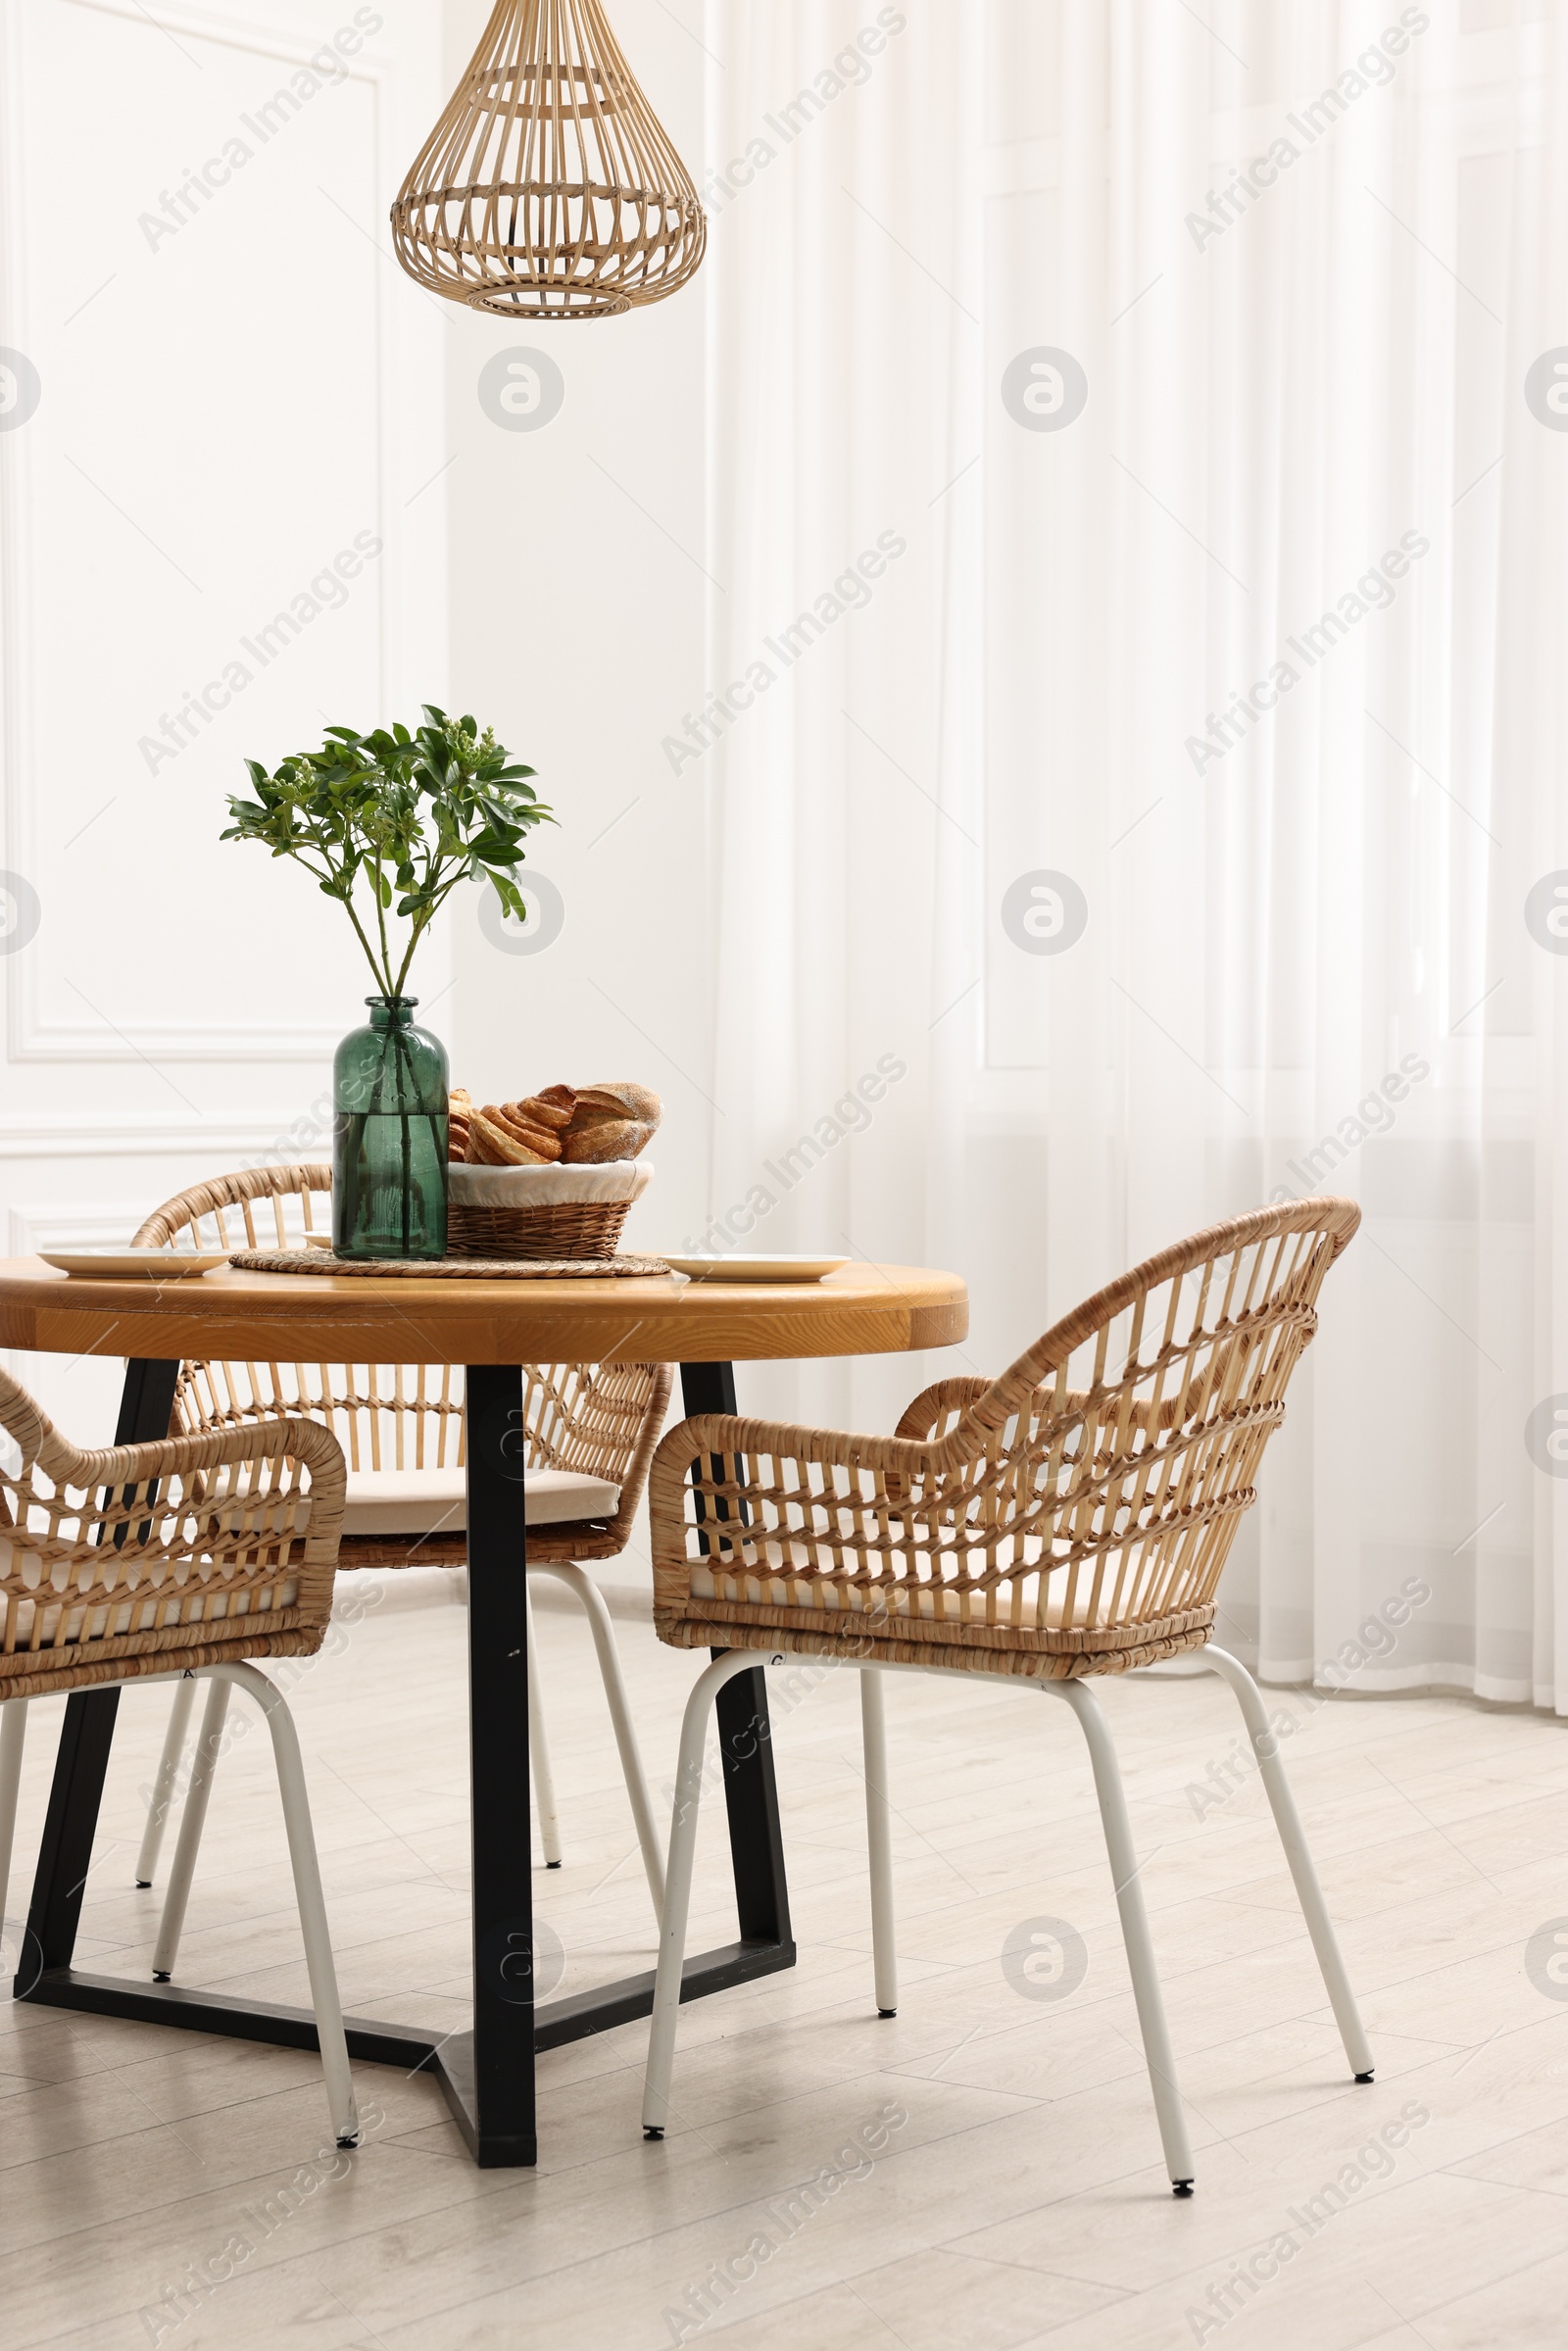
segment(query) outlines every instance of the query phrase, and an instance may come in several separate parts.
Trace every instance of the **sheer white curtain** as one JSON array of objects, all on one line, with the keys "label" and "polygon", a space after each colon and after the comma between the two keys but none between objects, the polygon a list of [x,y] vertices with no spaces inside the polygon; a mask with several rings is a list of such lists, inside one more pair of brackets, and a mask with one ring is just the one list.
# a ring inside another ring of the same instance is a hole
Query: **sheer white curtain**
[{"label": "sheer white curtain", "polygon": [[[1183,1231],[1284,1192],[1347,1191],[1365,1207],[1223,1593],[1227,1634],[1277,1680],[1325,1673],[1366,1689],[1445,1685],[1568,1710],[1567,1524],[1552,1400],[1568,1388],[1565,1129],[1568,836],[1559,787],[1567,540],[1568,252],[1568,5],[1170,6],[1166,0],[709,0],[710,698],[664,754],[710,808],[715,999],[711,1239],[957,1265],[973,1285],[973,1335],[947,1367],[996,1369],[1093,1286]],[[759,1406],[883,1427],[935,1365],[888,1361],[748,1376]]]}]

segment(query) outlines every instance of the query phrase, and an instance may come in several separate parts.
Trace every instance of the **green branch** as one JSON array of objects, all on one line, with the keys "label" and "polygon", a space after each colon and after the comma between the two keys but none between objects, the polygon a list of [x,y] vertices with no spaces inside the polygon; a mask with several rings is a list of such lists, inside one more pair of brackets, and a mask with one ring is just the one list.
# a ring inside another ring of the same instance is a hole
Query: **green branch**
[{"label": "green branch", "polygon": [[[455,720],[427,705],[422,725],[360,734],[347,727],[331,726],[320,749],[286,757],[271,773],[255,760],[247,760],[254,798],[230,797],[224,839],[255,840],[303,866],[322,893],[342,904],[382,994],[402,995],[418,943],[453,889],[466,877],[489,881],[505,912],[524,912],[515,878],[530,830],[555,818],[528,785],[533,768],[514,762],[487,728],[481,735],[472,716]],[[355,894],[363,878],[373,892],[379,959],[355,906]],[[395,915],[411,924],[396,975],[387,915],[396,891]]]}]

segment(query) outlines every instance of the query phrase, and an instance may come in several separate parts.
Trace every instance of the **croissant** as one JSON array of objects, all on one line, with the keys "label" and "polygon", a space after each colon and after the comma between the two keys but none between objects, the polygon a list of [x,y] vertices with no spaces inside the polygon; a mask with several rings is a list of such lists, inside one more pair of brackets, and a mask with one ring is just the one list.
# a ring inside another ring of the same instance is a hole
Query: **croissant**
[{"label": "croissant", "polygon": [[645,1150],[659,1126],[662,1111],[662,1099],[652,1090],[629,1081],[614,1081],[580,1089],[558,1083],[511,1102],[475,1107],[466,1089],[453,1088],[449,1098],[449,1160],[486,1165],[593,1164],[632,1158]]},{"label": "croissant", "polygon": [[449,1132],[448,1156],[449,1162],[462,1163],[467,1159],[471,1128],[472,1104],[466,1089],[453,1089],[449,1097]]},{"label": "croissant", "polygon": [[509,1114],[515,1113],[527,1123],[555,1130],[564,1128],[572,1117],[578,1099],[572,1087],[562,1084],[544,1089],[538,1094],[512,1104],[504,1105]]},{"label": "croissant", "polygon": [[572,1115],[576,1098],[571,1088],[554,1087],[541,1094],[501,1105],[502,1115],[510,1120],[535,1129],[554,1133],[565,1129]]},{"label": "croissant", "polygon": [[561,1158],[560,1138],[549,1130],[531,1127],[512,1117],[493,1104],[473,1114],[468,1147],[469,1163],[497,1165],[549,1164]]}]

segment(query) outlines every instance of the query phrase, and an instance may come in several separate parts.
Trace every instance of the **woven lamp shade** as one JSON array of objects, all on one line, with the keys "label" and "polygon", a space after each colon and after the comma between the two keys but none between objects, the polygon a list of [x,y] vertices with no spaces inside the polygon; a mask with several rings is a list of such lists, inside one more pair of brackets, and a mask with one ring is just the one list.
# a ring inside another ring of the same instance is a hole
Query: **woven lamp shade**
[{"label": "woven lamp shade", "polygon": [[455,95],[413,164],[391,213],[394,242],[402,267],[421,285],[468,306],[508,317],[555,318],[608,317],[664,298],[689,279],[703,259],[707,223],[693,182],[629,69],[598,0],[500,0]]}]

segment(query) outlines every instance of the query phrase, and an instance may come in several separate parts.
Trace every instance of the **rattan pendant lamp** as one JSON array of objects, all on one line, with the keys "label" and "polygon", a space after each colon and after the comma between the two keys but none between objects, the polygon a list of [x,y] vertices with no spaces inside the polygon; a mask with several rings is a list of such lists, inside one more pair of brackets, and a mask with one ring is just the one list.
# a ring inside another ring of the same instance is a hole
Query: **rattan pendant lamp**
[{"label": "rattan pendant lamp", "polygon": [[391,213],[394,241],[402,267],[421,285],[468,306],[507,317],[553,318],[608,317],[665,298],[695,273],[704,253],[707,222],[692,180],[629,69],[599,0],[498,0],[477,50],[444,113],[412,166]]}]

